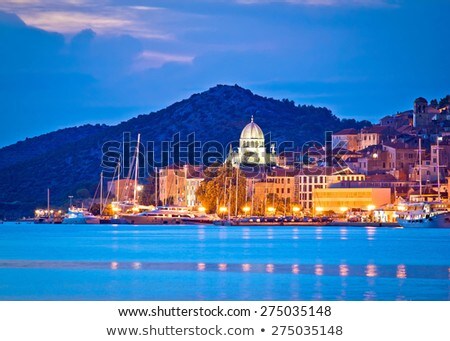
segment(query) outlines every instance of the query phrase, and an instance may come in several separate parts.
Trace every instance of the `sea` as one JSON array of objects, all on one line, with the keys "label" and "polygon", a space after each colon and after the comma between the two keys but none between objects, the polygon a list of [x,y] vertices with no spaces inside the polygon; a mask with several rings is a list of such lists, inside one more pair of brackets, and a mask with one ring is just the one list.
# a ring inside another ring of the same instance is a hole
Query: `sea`
[{"label": "sea", "polygon": [[366,300],[379,301],[409,300],[446,301],[450,300],[450,229],[410,229],[379,227],[325,226],[264,226],[160,225],[139,226],[125,225],[60,225],[4,223],[0,225],[0,300],[177,300],[243,300],[362,301]]}]

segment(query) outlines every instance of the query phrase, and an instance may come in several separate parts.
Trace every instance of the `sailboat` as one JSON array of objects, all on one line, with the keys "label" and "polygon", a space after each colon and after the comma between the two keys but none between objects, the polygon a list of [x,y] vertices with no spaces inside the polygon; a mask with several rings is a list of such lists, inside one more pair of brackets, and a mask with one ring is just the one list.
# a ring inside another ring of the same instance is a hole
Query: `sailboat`
[{"label": "sailboat", "polygon": [[35,224],[60,224],[62,220],[61,215],[61,211],[55,211],[51,209],[50,204],[50,190],[48,187],[47,192],[47,207],[45,210],[41,209],[37,209],[35,212],[35,216],[34,221]]},{"label": "sailboat", "polygon": [[399,210],[397,213],[397,223],[404,228],[450,228],[450,213],[448,210],[447,205],[440,200],[440,178],[439,141],[439,136],[437,139],[437,154],[438,174],[437,178],[438,182],[438,200],[434,202],[428,202],[423,200],[422,183],[422,172],[421,143],[421,139],[419,139],[419,183],[420,201],[412,203],[399,204]]}]

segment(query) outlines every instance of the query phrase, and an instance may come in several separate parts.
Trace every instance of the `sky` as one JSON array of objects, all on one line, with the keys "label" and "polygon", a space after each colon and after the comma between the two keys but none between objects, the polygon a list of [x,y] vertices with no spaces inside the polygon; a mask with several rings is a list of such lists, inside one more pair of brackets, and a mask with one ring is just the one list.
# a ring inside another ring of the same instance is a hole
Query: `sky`
[{"label": "sky", "polygon": [[298,104],[309,104],[328,107],[339,117],[366,119],[376,122],[383,116],[411,108],[415,98],[422,96],[428,99],[443,97],[450,92],[450,27],[448,19],[450,1],[370,0],[171,0],[157,1],[120,0],[0,0],[0,147],[61,128],[89,123],[115,124],[140,114],[158,110],[218,84],[237,84],[263,96],[292,99]]}]

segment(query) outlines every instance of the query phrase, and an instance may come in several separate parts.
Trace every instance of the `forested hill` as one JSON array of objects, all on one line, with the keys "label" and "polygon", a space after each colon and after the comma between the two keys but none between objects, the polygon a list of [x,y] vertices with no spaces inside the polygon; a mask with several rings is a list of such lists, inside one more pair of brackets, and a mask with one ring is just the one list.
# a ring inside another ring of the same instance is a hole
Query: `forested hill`
[{"label": "forested hill", "polygon": [[255,122],[275,141],[292,141],[298,146],[309,140],[323,141],[325,130],[336,131],[345,128],[360,128],[371,124],[367,121],[343,120],[333,115],[329,109],[307,105],[298,105],[286,99],[278,100],[257,95],[248,90],[238,86],[218,85],[202,93],[196,94],[159,111],[139,116],[114,126],[98,125],[88,125],[60,130],[23,141],[0,149],[0,217],[10,218],[32,214],[36,206],[44,206],[46,201],[46,189],[51,187],[52,201],[55,206],[67,206],[68,195],[81,196],[92,195],[98,182],[102,154],[101,147],[106,141],[115,140],[121,141],[124,132],[130,132],[133,139],[140,132],[142,141],[170,141],[173,135],[178,132],[184,137],[195,131],[196,140],[202,142],[214,140],[226,144],[231,141],[237,141],[243,128],[250,120],[252,114],[255,118]]}]

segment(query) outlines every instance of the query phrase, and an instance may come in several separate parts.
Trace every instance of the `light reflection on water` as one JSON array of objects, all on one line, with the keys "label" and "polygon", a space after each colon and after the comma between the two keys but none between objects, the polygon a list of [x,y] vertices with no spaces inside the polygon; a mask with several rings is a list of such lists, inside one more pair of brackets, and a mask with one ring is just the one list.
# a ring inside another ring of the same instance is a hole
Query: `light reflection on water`
[{"label": "light reflection on water", "polygon": [[[365,227],[297,227],[284,227],[144,226],[138,228],[134,226],[58,227],[44,225],[38,229],[33,225],[28,227],[0,228],[0,299],[34,298],[39,299],[80,297],[84,293],[93,291],[91,299],[254,299],[373,300],[450,299],[449,232]],[[46,278],[55,275],[55,284],[47,289]],[[56,297],[52,291],[59,287],[63,288]],[[76,275],[85,280],[84,286],[79,284]],[[96,285],[100,286],[97,291],[90,289]]]},{"label": "light reflection on water", "polygon": [[370,265],[367,265],[365,273],[367,277],[376,277],[377,275],[377,266],[373,264],[368,264]]},{"label": "light reflection on water", "polygon": [[346,240],[348,239],[347,234],[348,236],[348,232],[347,228],[343,227],[340,230],[340,239],[342,240]]},{"label": "light reflection on water", "polygon": [[406,266],[403,264],[399,264],[397,267],[396,277],[400,279],[404,279],[407,278]]},{"label": "light reflection on water", "polygon": [[22,260],[2,260],[0,263],[0,269],[61,269],[84,270],[104,270],[167,271],[180,271],[217,272],[215,271],[237,273],[241,272],[252,273],[263,273],[305,275],[343,277],[347,277],[351,275],[353,277],[364,277],[373,278],[377,277],[402,279],[411,278],[442,279],[448,279],[448,268],[445,266],[430,266],[412,265],[408,267],[408,277],[407,274],[407,268],[404,264],[392,265],[379,265],[369,264],[365,265],[343,264],[302,264],[244,263],[240,264],[234,263],[208,263],[202,262],[198,263],[182,262],[119,262],[115,261],[111,262],[87,261],[44,261]]},{"label": "light reflection on water", "polygon": [[376,227],[372,227],[370,226],[366,228],[367,234],[367,240],[371,241],[375,240],[376,231]]},{"label": "light reflection on water", "polygon": [[343,277],[345,277],[349,275],[349,269],[347,265],[346,264],[342,264],[340,265],[339,266],[339,275]]}]

